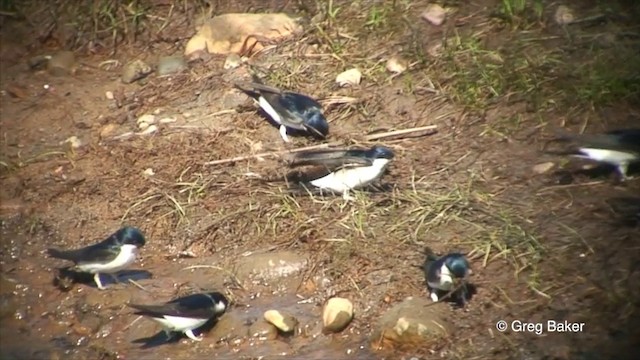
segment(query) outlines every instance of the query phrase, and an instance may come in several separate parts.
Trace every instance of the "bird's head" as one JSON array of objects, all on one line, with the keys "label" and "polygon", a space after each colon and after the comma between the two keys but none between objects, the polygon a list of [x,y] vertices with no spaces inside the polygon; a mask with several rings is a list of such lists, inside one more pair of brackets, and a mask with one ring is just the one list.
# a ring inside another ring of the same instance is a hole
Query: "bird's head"
[{"label": "bird's head", "polygon": [[466,258],[462,254],[458,253],[455,253],[447,255],[444,262],[447,267],[456,278],[464,278],[469,274],[470,266]]},{"label": "bird's head", "polygon": [[222,293],[218,292],[212,292],[207,294],[207,296],[211,298],[213,305],[216,310],[216,312],[221,313],[225,312],[228,307],[229,303],[229,301]]},{"label": "bird's head", "polygon": [[315,137],[323,139],[328,135],[329,131],[329,125],[327,121],[322,112],[319,110],[313,112],[310,116],[306,122],[306,125],[311,131]]},{"label": "bird's head", "polygon": [[145,245],[146,241],[144,236],[140,230],[136,228],[132,227],[124,227],[117,231],[115,235],[121,244],[126,245],[133,245],[139,248],[143,247]]},{"label": "bird's head", "polygon": [[389,159],[387,160],[393,159],[395,155],[391,149],[384,146],[376,145],[369,150],[369,157],[376,159]]}]

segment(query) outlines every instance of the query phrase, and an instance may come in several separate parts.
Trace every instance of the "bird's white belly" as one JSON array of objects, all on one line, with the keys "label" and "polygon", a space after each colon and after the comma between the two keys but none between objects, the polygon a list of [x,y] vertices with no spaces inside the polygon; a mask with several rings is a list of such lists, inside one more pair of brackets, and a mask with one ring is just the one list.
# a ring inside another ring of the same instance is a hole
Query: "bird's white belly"
[{"label": "bird's white belly", "polygon": [[137,246],[126,244],[121,246],[120,252],[115,259],[107,263],[82,263],[77,265],[78,270],[90,273],[114,273],[126,268],[135,261],[137,253]]},{"label": "bird's white belly", "polygon": [[166,329],[171,331],[182,332],[195,329],[205,324],[209,319],[188,318],[184,317],[180,317],[164,315],[164,317],[160,318],[153,317],[152,319],[156,321],[162,325]]},{"label": "bird's white belly", "polygon": [[280,116],[264,97],[260,96],[258,102],[259,106],[277,123],[282,125],[282,121]]},{"label": "bird's white belly", "polygon": [[631,153],[627,152],[612,150],[605,149],[587,148],[581,148],[580,151],[585,154],[576,156],[583,158],[588,158],[597,161],[604,162],[616,165],[630,162],[635,160],[637,156]]},{"label": "bird's white belly", "polygon": [[311,184],[319,188],[331,190],[337,192],[343,192],[365,186],[380,177],[389,161],[388,159],[374,159],[372,166],[343,169],[331,173],[321,178],[311,181]]},{"label": "bird's white belly", "polygon": [[448,291],[452,289],[453,285],[453,277],[446,265],[442,265],[440,272],[440,278],[438,282],[433,282],[429,281],[429,285],[433,288],[440,289],[438,290]]}]

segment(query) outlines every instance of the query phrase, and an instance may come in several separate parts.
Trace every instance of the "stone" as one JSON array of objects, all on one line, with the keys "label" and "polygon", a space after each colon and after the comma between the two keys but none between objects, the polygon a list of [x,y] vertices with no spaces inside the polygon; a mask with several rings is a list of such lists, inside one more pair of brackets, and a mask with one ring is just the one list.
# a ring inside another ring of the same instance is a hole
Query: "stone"
[{"label": "stone", "polygon": [[277,328],[284,333],[289,333],[293,332],[298,324],[298,320],[290,314],[276,310],[269,310],[264,313],[264,319],[269,323],[273,325]]},{"label": "stone", "polygon": [[156,118],[155,115],[150,114],[146,114],[141,116],[136,120],[136,122],[138,125],[138,126],[142,123],[147,123],[145,124],[151,125],[155,123],[156,122]]},{"label": "stone", "polygon": [[187,63],[185,59],[181,54],[177,56],[166,56],[159,58],[158,63],[157,72],[159,76],[163,76],[178,73],[185,71],[188,67]]},{"label": "stone", "polygon": [[336,83],[341,87],[358,85],[361,81],[362,74],[357,68],[353,68],[340,73],[336,78]]},{"label": "stone", "polygon": [[145,77],[153,71],[152,67],[145,62],[139,59],[128,63],[124,66],[122,71],[121,80],[123,83],[128,84],[132,83]]},{"label": "stone", "polygon": [[422,12],[421,17],[428,22],[435,26],[440,26],[444,22],[446,17],[446,13],[445,9],[441,6],[437,4],[429,4],[426,9]]},{"label": "stone", "polygon": [[575,17],[573,13],[570,8],[564,5],[559,5],[554,14],[554,19],[557,24],[562,26],[563,25],[567,25],[572,23],[575,21]]},{"label": "stone", "polygon": [[403,59],[397,56],[392,56],[394,57],[389,58],[386,63],[386,69],[390,72],[397,74],[399,74],[407,70],[408,66],[407,62]]},{"label": "stone", "polygon": [[349,324],[353,318],[354,313],[353,309],[353,305],[351,301],[345,298],[334,297],[328,300],[324,307],[322,316],[323,322],[323,332],[332,332],[336,333],[345,329]]},{"label": "stone", "polygon": [[186,43],[184,55],[191,60],[196,55],[203,52],[211,54],[220,54],[239,53],[243,50],[252,49],[253,53],[259,51],[268,43],[278,42],[302,32],[303,28],[297,20],[284,13],[229,13],[227,14],[219,15],[207,20],[199,27],[197,33]]},{"label": "stone", "polygon": [[80,140],[77,136],[72,136],[68,138],[60,143],[60,145],[69,144],[70,147],[71,145],[71,148],[76,149],[82,146],[82,142]]},{"label": "stone", "polygon": [[533,167],[532,169],[534,173],[538,174],[542,174],[546,173],[554,167],[556,165],[552,162],[544,162],[546,163],[541,163],[534,166]]},{"label": "stone", "polygon": [[117,128],[118,127],[114,124],[108,124],[104,126],[103,126],[99,133],[100,138],[103,139],[112,135],[114,135],[113,134]]},{"label": "stone", "polygon": [[452,309],[446,303],[433,303],[426,298],[410,297],[391,308],[380,318],[372,335],[372,341],[376,344],[421,344],[422,347],[427,347],[447,337],[453,330],[453,326],[446,320]]},{"label": "stone", "polygon": [[150,125],[140,132],[137,133],[137,135],[142,136],[147,136],[155,133],[159,131],[159,128],[155,125]]}]

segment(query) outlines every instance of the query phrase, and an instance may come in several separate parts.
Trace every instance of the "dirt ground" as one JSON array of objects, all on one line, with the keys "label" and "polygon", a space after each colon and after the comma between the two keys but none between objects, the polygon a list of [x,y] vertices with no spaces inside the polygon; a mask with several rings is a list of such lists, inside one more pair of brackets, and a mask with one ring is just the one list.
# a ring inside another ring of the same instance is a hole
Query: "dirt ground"
[{"label": "dirt ground", "polygon": [[[554,20],[559,3],[546,1],[485,0],[440,2],[449,12],[443,25],[435,27],[419,17],[428,1],[301,1],[246,2],[98,1],[75,7],[68,2],[1,2],[1,207],[2,230],[0,300],[2,358],[176,358],[214,356],[218,358],[553,359],[631,359],[640,348],[640,230],[637,219],[611,205],[616,198],[640,196],[639,176],[620,184],[608,173],[581,171],[589,163],[541,153],[542,145],[559,128],[574,132],[593,132],[640,125],[640,8],[632,1],[608,2],[586,1],[569,9],[578,21],[562,27]],[[270,84],[313,95],[323,101],[340,96],[356,100],[324,106],[331,125],[329,141],[369,147],[365,134],[435,125],[437,130],[378,140],[397,154],[382,182],[384,191],[362,191],[347,205],[340,197],[291,193],[283,182],[265,181],[286,172],[279,160],[269,156],[211,165],[210,161],[314,145],[318,141],[298,137],[288,146],[252,105],[228,108],[224,100],[232,88],[230,77],[245,70],[223,70],[225,55],[192,62],[184,73],[123,84],[120,79],[122,65],[139,58],[152,64],[159,56],[182,54],[198,16],[210,9],[215,13],[285,11],[307,19],[305,33],[251,59],[268,71]],[[133,340],[154,334],[159,329],[148,320],[137,321],[124,304],[128,301],[160,301],[196,289],[223,289],[238,304],[253,304],[228,321],[247,322],[273,307],[285,307],[304,324],[318,319],[322,302],[333,293],[353,300],[357,311],[354,322],[342,334],[254,341],[228,336],[234,324],[210,332],[200,344],[186,341],[142,350]],[[370,338],[382,313],[409,296],[428,297],[420,265],[427,245],[440,254],[459,250],[469,255],[477,292],[465,309],[446,310],[455,329],[445,341],[432,344],[380,344]],[[135,268],[153,275],[136,278],[136,284],[113,284],[107,292],[82,283],[65,293],[52,284],[61,262],[44,256],[48,246],[78,247],[103,239],[125,223],[142,229],[148,241]],[[246,267],[261,266],[255,254],[285,255],[304,270],[289,280],[251,281]],[[79,62],[74,74],[59,76],[27,66],[29,58],[72,49]],[[500,320],[538,323],[550,320],[585,323],[582,332],[498,332],[495,323]],[[136,119],[145,114],[176,120],[161,124],[156,134],[114,140],[113,135],[137,130]],[[364,73],[361,85],[341,89],[333,82],[338,73],[356,66]],[[385,69],[385,61],[396,54],[411,64],[406,72],[394,76]],[[82,144],[77,149],[63,142],[74,135]],[[536,164],[553,163],[551,171],[537,171]]]}]

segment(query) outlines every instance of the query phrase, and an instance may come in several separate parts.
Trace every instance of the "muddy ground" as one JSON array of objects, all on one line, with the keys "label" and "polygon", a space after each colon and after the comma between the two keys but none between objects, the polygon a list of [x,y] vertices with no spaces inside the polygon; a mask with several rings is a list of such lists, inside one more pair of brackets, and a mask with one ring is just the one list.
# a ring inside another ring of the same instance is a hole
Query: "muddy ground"
[{"label": "muddy ground", "polygon": [[[630,359],[639,348],[640,233],[636,219],[611,205],[614,198],[640,195],[640,181],[617,182],[610,172],[582,171],[587,163],[541,153],[542,144],[557,129],[590,132],[639,125],[640,11],[634,2],[584,2],[568,9],[578,22],[563,26],[556,22],[558,3],[505,1],[442,2],[450,11],[444,24],[436,27],[419,18],[426,1],[251,2],[246,4],[155,1],[153,6],[137,8],[106,0],[95,10],[54,3],[18,7],[5,0],[1,20],[1,189],[2,229],[0,301],[2,358],[215,358],[558,359]],[[232,78],[246,76],[245,69],[223,70],[224,55],[193,62],[184,73],[123,84],[120,80],[122,65],[137,58],[153,63],[159,56],[181,54],[194,29],[195,18],[212,6],[215,13],[283,11],[305,17],[307,32],[251,59],[269,72],[270,83],[326,99],[332,96],[352,97],[356,101],[325,106],[331,125],[330,141],[366,146],[365,134],[434,125],[437,131],[379,140],[397,153],[380,190],[357,192],[357,201],[347,204],[339,197],[291,193],[283,182],[265,181],[285,173],[277,158],[261,157],[215,165],[206,162],[317,144],[311,139],[297,138],[288,146],[251,105],[227,107]],[[397,345],[372,339],[383,313],[408,297],[428,297],[420,269],[426,245],[440,253],[463,251],[470,257],[477,292],[464,310],[439,306],[454,330],[442,340]],[[56,269],[64,263],[44,256],[47,246],[79,247],[104,238],[124,224],[140,227],[148,241],[131,273],[101,292],[88,281],[65,292],[52,285]],[[124,304],[129,301],[153,302],[204,289],[225,291],[235,305],[199,344],[188,340],[144,348],[137,340],[154,336],[160,329],[147,319],[137,319]],[[270,308],[284,309],[300,319],[300,334],[263,339],[250,337],[245,329]],[[356,311],[355,321],[339,335],[317,335],[322,303],[333,294],[353,300]],[[584,332],[570,333],[496,331],[497,320],[535,322],[551,320],[585,323]],[[59,76],[26,66],[30,58],[72,49],[79,62],[73,74]],[[137,130],[136,119],[145,114],[176,120],[160,124],[157,134],[117,139],[116,135]],[[339,89],[333,81],[338,73],[355,66],[364,72],[361,85]],[[400,54],[412,66],[396,77],[385,70],[386,58]],[[279,274],[264,270],[268,260],[284,260]],[[82,142],[76,149],[63,142],[73,135]],[[545,172],[534,166],[549,162],[554,166]]]}]

